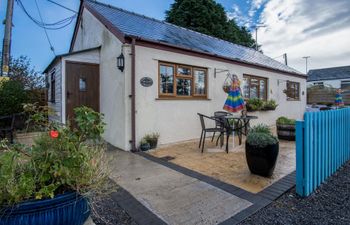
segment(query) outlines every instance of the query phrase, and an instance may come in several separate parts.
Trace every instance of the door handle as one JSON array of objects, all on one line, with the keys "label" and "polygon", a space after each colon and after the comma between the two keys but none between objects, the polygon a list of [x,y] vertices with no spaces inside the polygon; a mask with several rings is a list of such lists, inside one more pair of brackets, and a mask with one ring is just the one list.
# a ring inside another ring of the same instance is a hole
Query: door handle
[{"label": "door handle", "polygon": [[69,97],[73,94],[71,92],[67,91],[67,95],[66,93],[67,99],[69,99]]}]

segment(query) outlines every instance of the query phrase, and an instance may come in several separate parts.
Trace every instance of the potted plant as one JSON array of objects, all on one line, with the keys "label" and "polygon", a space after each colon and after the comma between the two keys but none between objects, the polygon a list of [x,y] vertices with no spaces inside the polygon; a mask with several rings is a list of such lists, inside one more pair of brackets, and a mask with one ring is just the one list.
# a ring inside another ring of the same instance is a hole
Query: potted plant
[{"label": "potted plant", "polygon": [[245,148],[246,154],[246,158],[249,169],[251,173],[259,175],[266,177],[270,177],[273,173],[279,151],[279,143],[277,138],[273,136],[268,126],[261,124],[252,128],[247,136]]},{"label": "potted plant", "polygon": [[86,107],[75,108],[75,129],[68,126],[61,126],[53,123],[48,126],[49,132],[45,132],[37,138],[31,147],[19,144],[10,145],[2,140],[0,147],[0,209],[1,213],[0,220],[1,225],[5,224],[9,225],[13,224],[40,225],[48,224],[82,225],[90,215],[89,197],[103,190],[108,181],[108,177],[105,159],[105,144],[102,140],[101,135],[105,129],[102,120],[102,115]]},{"label": "potted plant", "polygon": [[248,112],[258,111],[261,110],[264,104],[263,100],[262,100],[258,98],[250,98],[252,99],[247,99],[246,102],[246,108]]},{"label": "potted plant", "polygon": [[296,121],[294,119],[290,119],[285,117],[279,117],[276,122],[277,134],[279,139],[293,141],[295,141],[295,125]]},{"label": "potted plant", "polygon": [[149,134],[144,137],[144,138],[150,145],[150,149],[153,149],[157,147],[158,141],[159,135],[160,137],[159,133],[151,133],[153,134]]},{"label": "potted plant", "polygon": [[142,138],[140,145],[140,150],[142,151],[146,151],[150,149],[151,147],[147,140],[144,138]]},{"label": "potted plant", "polygon": [[263,105],[261,110],[266,111],[274,110],[276,109],[278,105],[275,100],[271,99],[263,103]]}]

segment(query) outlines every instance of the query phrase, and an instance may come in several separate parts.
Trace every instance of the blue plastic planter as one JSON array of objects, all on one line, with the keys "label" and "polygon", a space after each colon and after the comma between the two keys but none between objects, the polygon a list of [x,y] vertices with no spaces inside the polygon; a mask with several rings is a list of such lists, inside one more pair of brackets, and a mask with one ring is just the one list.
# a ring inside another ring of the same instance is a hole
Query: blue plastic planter
[{"label": "blue plastic planter", "polygon": [[59,195],[52,199],[29,201],[18,204],[10,208],[0,209],[0,225],[69,225],[82,225],[86,221],[90,214],[90,209],[87,200],[83,197],[79,195],[75,192],[70,192],[60,195]]}]

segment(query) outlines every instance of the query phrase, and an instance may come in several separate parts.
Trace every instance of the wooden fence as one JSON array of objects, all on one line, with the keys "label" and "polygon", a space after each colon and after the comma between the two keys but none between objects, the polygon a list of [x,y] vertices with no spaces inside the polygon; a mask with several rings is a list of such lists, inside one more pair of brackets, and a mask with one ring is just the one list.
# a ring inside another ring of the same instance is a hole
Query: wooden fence
[{"label": "wooden fence", "polygon": [[[334,104],[335,102],[335,97],[337,88],[330,87],[318,85],[313,85],[315,86],[308,87],[307,90],[307,104],[323,104],[325,105],[330,104]],[[348,90],[343,90],[342,96],[345,104],[350,104],[350,91]]]},{"label": "wooden fence", "polygon": [[310,195],[324,180],[331,175],[343,164],[350,158],[350,108],[346,108],[344,109],[316,112],[306,112],[304,115],[304,121],[297,121],[296,128],[296,173],[297,177],[296,182],[296,190],[299,195],[304,196]]}]

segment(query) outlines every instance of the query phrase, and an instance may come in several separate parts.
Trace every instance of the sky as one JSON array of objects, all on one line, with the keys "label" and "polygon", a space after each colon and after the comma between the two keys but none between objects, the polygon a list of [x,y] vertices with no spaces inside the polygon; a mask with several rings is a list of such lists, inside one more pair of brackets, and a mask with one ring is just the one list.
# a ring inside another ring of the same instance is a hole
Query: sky
[{"label": "sky", "polygon": [[[233,18],[241,25],[250,29],[255,39],[255,32],[253,27],[258,24],[266,26],[258,29],[258,44],[262,46],[263,53],[284,63],[282,54],[287,53],[288,59],[288,65],[300,71],[305,73],[305,60],[302,56],[310,56],[308,63],[308,69],[313,69],[340,66],[350,65],[350,0],[244,0],[216,0],[223,5],[227,13],[228,18]],[[15,1],[14,9],[13,28],[11,54],[16,57],[24,55],[29,57],[33,66],[39,72],[45,69],[54,56],[49,46],[44,30],[31,21]],[[105,3],[161,20],[165,18],[165,12],[174,0],[99,0]],[[56,54],[63,54],[68,52],[73,32],[75,20],[68,26],[59,30],[47,30]],[[46,0],[37,0],[44,23],[52,23],[75,14]],[[40,20],[34,0],[22,0],[23,5],[34,18]],[[67,7],[77,11],[79,7],[80,0],[54,0]],[[0,0],[0,19],[5,18],[6,6],[6,0]],[[5,26],[1,26],[0,37],[2,39]]]}]

